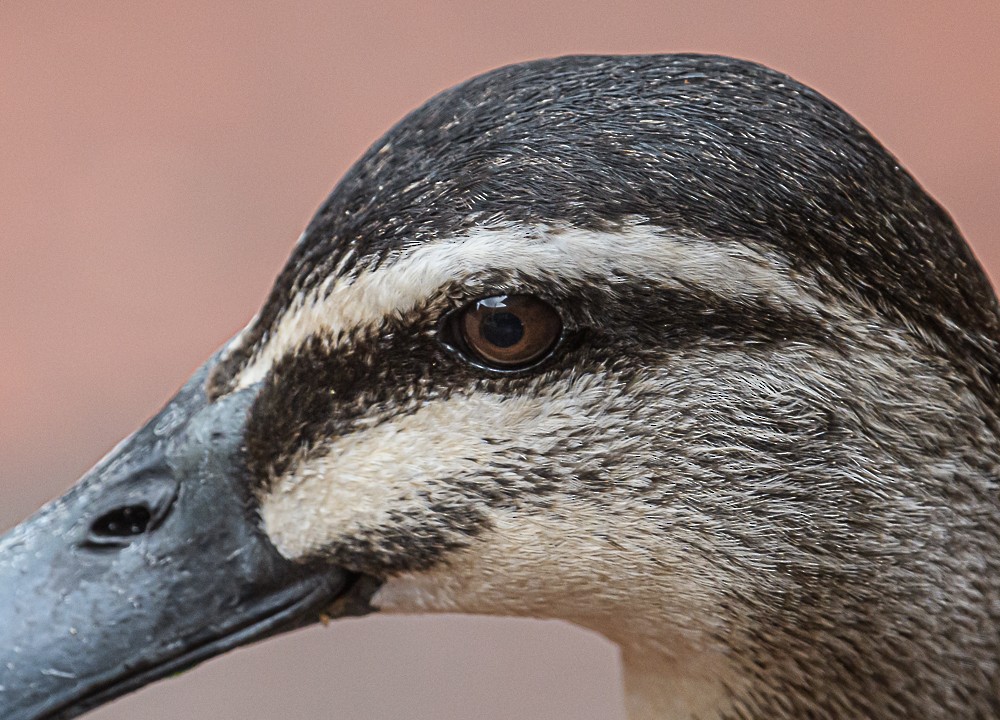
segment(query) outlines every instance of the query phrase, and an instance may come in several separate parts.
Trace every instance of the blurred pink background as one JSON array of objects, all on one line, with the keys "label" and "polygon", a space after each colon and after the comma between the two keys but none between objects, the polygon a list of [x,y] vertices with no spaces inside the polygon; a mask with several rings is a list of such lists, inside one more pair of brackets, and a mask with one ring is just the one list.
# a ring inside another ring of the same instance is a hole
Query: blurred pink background
[{"label": "blurred pink background", "polygon": [[[569,53],[717,52],[754,59],[784,70],[841,103],[875,133],[952,213],[994,279],[1000,271],[1000,122],[1000,5],[994,1],[846,3],[671,1],[639,2],[387,2],[376,5],[329,2],[22,2],[0,3],[0,529],[5,529],[62,490],[166,400],[196,366],[250,319],[312,212],[351,162],[398,118],[437,91],[489,68],[525,59]],[[109,720],[372,718],[574,718],[621,718],[615,650],[597,637],[558,623],[442,617],[347,620],[245,649],[128,697],[88,717]]]}]

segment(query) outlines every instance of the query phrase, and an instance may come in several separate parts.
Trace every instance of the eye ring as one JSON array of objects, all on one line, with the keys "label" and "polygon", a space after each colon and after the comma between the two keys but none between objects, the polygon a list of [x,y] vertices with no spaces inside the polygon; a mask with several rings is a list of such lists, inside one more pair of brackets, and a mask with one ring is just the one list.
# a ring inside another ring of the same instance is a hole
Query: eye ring
[{"label": "eye ring", "polygon": [[446,320],[442,339],[445,345],[457,350],[474,364],[496,371],[519,371],[535,366],[548,357],[561,340],[563,333],[562,319],[556,309],[540,298],[529,295],[496,295],[482,298],[451,314]]}]

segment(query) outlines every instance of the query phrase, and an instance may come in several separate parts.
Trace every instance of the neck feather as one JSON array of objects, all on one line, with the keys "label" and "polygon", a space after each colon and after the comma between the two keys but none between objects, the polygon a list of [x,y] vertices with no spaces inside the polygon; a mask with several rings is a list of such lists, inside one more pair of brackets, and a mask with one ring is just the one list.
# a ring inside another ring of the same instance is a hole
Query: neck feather
[{"label": "neck feather", "polygon": [[731,681],[727,681],[730,674],[727,658],[722,653],[711,651],[698,652],[692,651],[674,655],[647,648],[623,647],[621,652],[626,709],[629,720],[717,720],[730,708]]}]

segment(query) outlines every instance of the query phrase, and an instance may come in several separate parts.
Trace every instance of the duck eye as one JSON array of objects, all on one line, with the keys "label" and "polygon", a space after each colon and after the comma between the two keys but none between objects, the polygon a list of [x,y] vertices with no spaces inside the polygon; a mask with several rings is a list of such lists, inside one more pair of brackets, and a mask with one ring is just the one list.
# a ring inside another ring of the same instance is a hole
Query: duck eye
[{"label": "duck eye", "polygon": [[561,334],[562,324],[558,312],[547,303],[535,297],[514,295],[484,298],[467,307],[460,315],[459,328],[464,344],[469,351],[484,363],[497,369],[513,369],[524,367],[541,358],[554,347]]}]

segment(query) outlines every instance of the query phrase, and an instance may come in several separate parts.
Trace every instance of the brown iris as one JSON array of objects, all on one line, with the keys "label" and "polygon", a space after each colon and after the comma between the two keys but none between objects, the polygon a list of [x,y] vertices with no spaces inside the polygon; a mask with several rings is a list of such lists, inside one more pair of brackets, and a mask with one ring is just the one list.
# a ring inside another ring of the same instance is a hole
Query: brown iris
[{"label": "brown iris", "polygon": [[523,295],[489,297],[479,300],[462,312],[458,323],[464,342],[470,352],[487,365],[500,369],[512,369],[526,366],[539,359],[554,347],[560,336],[562,327],[559,315],[549,304],[535,297]]}]

